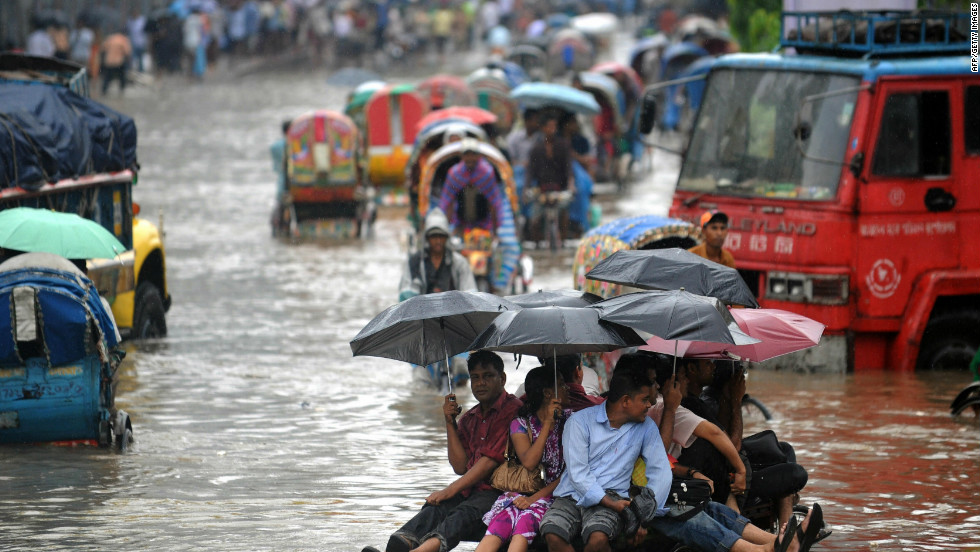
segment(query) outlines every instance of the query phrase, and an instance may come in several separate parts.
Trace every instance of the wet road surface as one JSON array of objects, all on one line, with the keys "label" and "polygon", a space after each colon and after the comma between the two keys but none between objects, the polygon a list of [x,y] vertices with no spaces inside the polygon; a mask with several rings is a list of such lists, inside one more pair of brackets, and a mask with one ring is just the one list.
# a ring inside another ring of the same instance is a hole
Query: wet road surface
[{"label": "wet road surface", "polygon": [[[409,519],[429,493],[454,479],[446,458],[440,396],[414,382],[406,364],[380,359],[351,357],[348,342],[374,314],[394,302],[407,225],[402,212],[384,211],[371,241],[334,244],[288,243],[271,238],[269,222],[275,186],[267,145],[278,136],[280,121],[315,107],[341,108],[347,91],[326,86],[326,72],[289,72],[198,85],[167,78],[155,88],[135,88],[107,103],[137,118],[141,174],[134,194],[148,219],[163,217],[173,306],[168,315],[168,338],[130,346],[116,403],[133,415],[136,443],[128,455],[88,447],[0,446],[0,548],[7,550],[297,550],[356,551],[366,544],[383,545],[390,532]],[[753,371],[748,390],[774,410],[775,420],[749,419],[745,434],[768,428],[796,446],[798,459],[811,474],[802,502],[820,501],[835,535],[821,544],[824,550],[932,551],[980,549],[980,433],[975,422],[950,419],[946,405],[968,378],[955,373],[808,375]],[[643,209],[664,213],[676,160],[657,155],[656,170],[620,201],[606,201],[606,218]],[[536,288],[571,286],[571,250],[560,256],[537,255]],[[509,361],[507,389],[514,391],[524,376]],[[465,407],[475,403],[465,388],[458,390]]]}]

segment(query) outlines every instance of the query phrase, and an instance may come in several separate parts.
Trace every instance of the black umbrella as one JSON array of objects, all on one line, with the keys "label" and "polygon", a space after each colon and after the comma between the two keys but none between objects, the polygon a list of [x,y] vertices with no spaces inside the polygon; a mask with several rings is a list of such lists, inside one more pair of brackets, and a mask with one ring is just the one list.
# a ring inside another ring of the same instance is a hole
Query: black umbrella
[{"label": "black umbrella", "polygon": [[120,11],[106,6],[91,6],[82,10],[78,15],[79,21],[92,28],[101,30],[105,34],[110,34],[116,32],[125,32],[126,26],[126,19]]},{"label": "black umbrella", "polygon": [[599,312],[599,318],[604,321],[618,323],[656,336],[666,340],[678,340],[697,341],[743,345],[753,344],[760,341],[743,332],[724,304],[718,299],[690,293],[682,289],[675,291],[644,291],[614,297],[595,304],[590,308]]},{"label": "black umbrella", "polygon": [[549,306],[572,307],[585,307],[603,300],[600,296],[585,291],[566,289],[558,290],[541,290],[524,294],[507,296],[506,299],[524,308],[537,308]]},{"label": "black umbrella", "polygon": [[[600,320],[598,309],[547,306],[506,312],[497,317],[469,346],[470,350],[483,349],[543,357],[555,357],[559,354],[574,354],[611,351],[626,347],[644,345],[644,340],[631,329],[621,325]],[[555,385],[557,394],[557,370]]]},{"label": "black umbrella", "polygon": [[509,310],[516,310],[520,307],[502,298],[488,293],[461,291],[448,291],[413,297],[386,309],[369,322],[350,343],[354,356],[375,356],[408,362],[423,366],[445,359],[448,367],[448,357],[470,350],[469,345],[498,315]]},{"label": "black umbrella", "polygon": [[70,20],[66,13],[62,10],[56,9],[43,9],[37,11],[32,15],[31,20],[32,24],[37,28],[52,27],[70,27]]},{"label": "black umbrella", "polygon": [[725,303],[758,308],[758,303],[737,270],[719,264],[679,248],[647,250],[618,250],[599,263],[586,274],[586,278],[645,289],[664,290],[684,289],[692,293],[716,298]]}]

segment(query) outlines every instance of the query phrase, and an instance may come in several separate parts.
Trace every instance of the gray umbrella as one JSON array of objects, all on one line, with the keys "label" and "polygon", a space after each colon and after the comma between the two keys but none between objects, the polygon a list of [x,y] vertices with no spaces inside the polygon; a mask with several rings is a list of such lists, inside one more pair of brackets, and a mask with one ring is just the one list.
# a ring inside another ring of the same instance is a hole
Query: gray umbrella
[{"label": "gray umbrella", "polygon": [[595,304],[590,308],[598,311],[601,320],[620,324],[655,335],[666,340],[683,340],[746,345],[760,342],[741,330],[725,305],[716,298],[697,295],[683,290],[671,291],[644,291],[614,297]]},{"label": "gray umbrella", "polygon": [[725,303],[758,308],[757,301],[737,270],[719,264],[679,248],[647,250],[618,250],[599,263],[586,274],[586,278],[645,289],[666,290],[684,289],[692,293],[716,298]]},{"label": "gray umbrella", "polygon": [[374,356],[403,361],[423,366],[442,360],[447,360],[451,356],[470,350],[469,345],[498,315],[509,310],[518,310],[520,307],[500,297],[487,293],[463,291],[448,291],[413,297],[386,309],[369,322],[350,343],[354,356]]},{"label": "gray umbrella", "polygon": [[575,307],[585,307],[603,300],[600,296],[585,291],[565,289],[557,290],[541,290],[524,294],[507,296],[506,299],[524,308],[538,308],[548,306]]},{"label": "gray umbrella", "polygon": [[604,321],[618,323],[656,336],[666,340],[683,340],[746,345],[760,342],[741,330],[725,305],[718,299],[690,293],[682,289],[675,291],[644,291],[614,297],[595,304],[590,308],[599,312],[599,318]]},{"label": "gray umbrella", "polygon": [[[560,354],[573,354],[611,351],[626,347],[644,345],[644,340],[631,329],[621,325],[600,320],[598,309],[546,306],[506,312],[497,317],[469,346],[470,350],[483,349],[542,357],[555,357]],[[555,386],[557,391],[557,371]]]}]

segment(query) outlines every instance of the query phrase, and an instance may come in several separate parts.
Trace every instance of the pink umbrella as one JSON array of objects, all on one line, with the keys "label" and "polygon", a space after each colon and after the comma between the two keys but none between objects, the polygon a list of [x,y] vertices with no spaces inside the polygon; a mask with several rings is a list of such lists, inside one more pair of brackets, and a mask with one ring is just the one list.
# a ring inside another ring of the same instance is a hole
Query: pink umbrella
[{"label": "pink umbrella", "polygon": [[641,349],[689,358],[730,359],[734,357],[743,360],[759,362],[818,345],[825,327],[823,324],[801,315],[780,309],[731,309],[730,312],[742,330],[750,336],[760,340],[759,344],[733,345],[696,341],[681,341],[665,340],[655,336],[651,337]]}]

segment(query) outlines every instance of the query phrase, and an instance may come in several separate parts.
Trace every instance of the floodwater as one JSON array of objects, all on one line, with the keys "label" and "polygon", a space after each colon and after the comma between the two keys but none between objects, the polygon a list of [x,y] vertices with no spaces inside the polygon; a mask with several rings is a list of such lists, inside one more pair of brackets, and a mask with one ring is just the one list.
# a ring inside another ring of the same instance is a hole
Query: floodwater
[{"label": "floodwater", "polygon": [[[288,243],[271,238],[269,222],[275,186],[267,145],[278,136],[280,120],[315,107],[342,108],[346,90],[326,86],[327,73],[296,71],[193,85],[177,78],[134,89],[107,103],[137,118],[142,169],[135,195],[145,217],[164,220],[172,307],[168,315],[169,337],[129,347],[116,404],[132,414],[136,443],[127,455],[90,447],[0,446],[0,550],[295,550],[358,551],[366,544],[380,545],[421,506],[425,496],[454,479],[446,458],[440,397],[414,382],[408,365],[383,359],[351,357],[348,342],[373,315],[394,302],[407,225],[401,212],[383,211],[373,240],[332,244]],[[934,551],[980,549],[980,434],[976,421],[950,419],[947,404],[969,378],[960,373],[816,375],[753,371],[748,390],[775,411],[773,421],[748,420],[746,433],[769,428],[796,446],[798,458],[811,474],[802,501],[819,501],[835,534],[821,545],[826,550]],[[655,172],[633,187],[626,198],[605,201],[606,218],[646,205],[651,212],[664,212],[677,159],[657,157]],[[554,288],[571,286],[571,250],[561,255],[538,254],[535,287]],[[515,390],[524,375],[508,361],[508,390]],[[475,403],[465,388],[457,390],[465,407]]]}]

